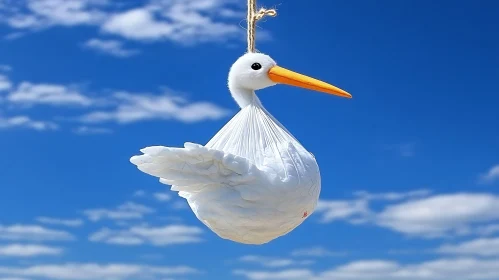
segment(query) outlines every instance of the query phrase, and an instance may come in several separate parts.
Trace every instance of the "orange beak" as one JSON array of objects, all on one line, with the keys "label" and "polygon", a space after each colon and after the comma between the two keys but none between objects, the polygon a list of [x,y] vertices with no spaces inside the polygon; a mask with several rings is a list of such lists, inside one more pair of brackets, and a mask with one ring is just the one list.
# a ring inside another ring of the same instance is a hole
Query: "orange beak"
[{"label": "orange beak", "polygon": [[274,66],[268,71],[268,76],[273,82],[295,86],[312,90],[331,94],[339,96],[348,98],[352,98],[351,94],[341,89],[329,84],[319,80],[297,73],[279,66]]}]

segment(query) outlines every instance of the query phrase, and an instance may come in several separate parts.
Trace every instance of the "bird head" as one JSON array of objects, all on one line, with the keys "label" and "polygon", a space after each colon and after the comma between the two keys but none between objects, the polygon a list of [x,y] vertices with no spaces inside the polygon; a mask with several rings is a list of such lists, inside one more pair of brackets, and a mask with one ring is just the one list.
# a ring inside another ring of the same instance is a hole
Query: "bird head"
[{"label": "bird head", "polygon": [[278,84],[285,84],[331,94],[348,98],[352,97],[349,93],[339,88],[321,81],[284,68],[277,65],[275,61],[270,56],[260,53],[246,53],[237,60],[232,66],[230,70],[228,79],[229,83],[229,88],[233,88],[249,90],[258,90]]}]

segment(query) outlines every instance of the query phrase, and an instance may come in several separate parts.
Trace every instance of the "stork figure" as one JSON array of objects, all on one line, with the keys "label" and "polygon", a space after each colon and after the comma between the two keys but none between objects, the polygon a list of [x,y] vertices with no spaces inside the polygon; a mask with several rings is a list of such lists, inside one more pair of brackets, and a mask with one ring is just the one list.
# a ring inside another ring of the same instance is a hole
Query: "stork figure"
[{"label": "stork figure", "polygon": [[321,187],[319,168],[314,156],[309,152],[264,108],[256,95],[255,91],[278,84],[285,84],[350,98],[350,94],[332,85],[286,69],[276,65],[275,61],[267,55],[259,53],[246,53],[232,65],[228,78],[228,87],[233,97],[241,109],[205,146],[187,142],[183,148],[156,146],[146,147],[140,151],[144,154],[132,157],[130,161],[142,171],[153,176],[160,178],[160,182],[172,186],[171,190],[178,191],[180,197],[185,198],[198,219],[222,238],[245,244],[263,244],[288,233],[298,226],[315,211]]}]

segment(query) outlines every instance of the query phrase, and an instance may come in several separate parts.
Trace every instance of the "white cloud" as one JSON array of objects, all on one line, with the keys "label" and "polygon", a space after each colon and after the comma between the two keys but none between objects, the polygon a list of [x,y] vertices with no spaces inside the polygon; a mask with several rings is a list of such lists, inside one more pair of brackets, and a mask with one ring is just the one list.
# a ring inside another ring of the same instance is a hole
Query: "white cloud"
[{"label": "white cloud", "polygon": [[96,232],[89,236],[89,240],[93,242],[102,242],[110,244],[121,245],[140,245],[146,242],[141,237],[133,235],[126,230],[112,230],[108,228],[104,228]]},{"label": "white cloud", "polygon": [[305,260],[298,261],[296,260],[285,258],[279,258],[260,256],[251,255],[247,255],[240,258],[239,259],[240,262],[253,263],[255,263],[265,267],[270,267],[275,268],[282,267],[286,267],[294,265],[309,265],[313,263],[313,261]]},{"label": "white cloud", "polygon": [[322,247],[316,247],[306,248],[294,250],[291,254],[292,256],[299,257],[319,257],[336,256],[345,255],[344,253],[334,252],[328,250]]},{"label": "white cloud", "polygon": [[354,195],[366,200],[373,200],[392,201],[408,199],[423,197],[425,197],[431,194],[431,190],[422,189],[418,190],[404,192],[398,192],[376,193],[372,193],[365,191],[360,191],[354,192]]},{"label": "white cloud", "polygon": [[170,195],[166,193],[154,193],[154,196],[156,200],[161,201],[167,201],[171,200],[171,195]]},{"label": "white cloud", "polygon": [[440,259],[413,264],[401,264],[396,262],[383,260],[368,260],[356,261],[321,272],[315,272],[308,269],[292,269],[277,271],[260,271],[238,270],[234,271],[234,274],[243,276],[251,280],[300,280],[304,279],[311,280],[431,280],[446,280],[450,279],[469,280],[492,280],[499,279],[499,259],[487,259],[458,258],[454,259]]},{"label": "white cloud", "polygon": [[345,200],[320,200],[318,204],[315,212],[321,215],[321,221],[325,223],[331,222],[337,220],[348,220],[352,222],[364,222],[372,212],[369,210],[368,201],[364,200],[353,200],[349,201]]},{"label": "white cloud", "polygon": [[108,134],[112,133],[112,130],[110,129],[97,127],[79,126],[74,131],[74,133],[82,135],[99,134]]},{"label": "white cloud", "polygon": [[5,118],[0,117],[0,129],[4,129],[15,128],[19,127],[32,129],[40,131],[50,130],[54,130],[58,129],[58,125],[52,122],[32,120],[32,119],[26,116],[13,116],[15,117]]},{"label": "white cloud", "polygon": [[8,245],[0,245],[0,256],[5,257],[31,257],[40,256],[59,255],[63,253],[63,249],[59,248],[60,247],[55,247],[40,245],[13,244]]},{"label": "white cloud", "polygon": [[86,210],[83,212],[89,220],[93,221],[97,221],[105,219],[117,220],[142,219],[146,215],[155,212],[155,210],[149,207],[139,204],[131,202],[127,202],[114,209],[107,209],[103,208],[91,209]]},{"label": "white cloud", "polygon": [[144,8],[138,8],[113,15],[102,27],[103,31],[108,33],[117,34],[129,39],[142,40],[153,39],[157,39],[170,36],[174,31],[170,23],[156,20],[154,13],[150,9]]},{"label": "white cloud", "polygon": [[218,10],[220,16],[230,18],[244,18],[248,15],[246,15],[246,11],[238,11],[230,9],[223,8]]},{"label": "white cloud", "polygon": [[140,51],[132,49],[127,49],[123,46],[123,42],[115,40],[106,40],[94,38],[85,42],[84,46],[87,48],[92,49],[101,53],[107,54],[118,57],[129,57],[138,54]]},{"label": "white cloud", "polygon": [[114,96],[120,103],[117,108],[111,111],[99,111],[90,113],[81,117],[81,121],[85,123],[95,123],[108,122],[112,121],[124,124],[140,121],[158,119],[173,119],[188,123],[211,119],[218,119],[227,115],[228,111],[211,103],[205,102],[199,102],[189,103],[184,99],[167,95],[132,94],[124,92],[119,92]]},{"label": "white cloud", "polygon": [[172,205],[172,208],[178,210],[182,210],[189,209],[189,207],[188,203],[184,200],[177,200],[179,201],[175,201]]},{"label": "white cloud", "polygon": [[15,91],[11,92],[7,97],[7,100],[13,103],[30,105],[37,104],[45,104],[57,106],[77,105],[82,106],[90,106],[93,102],[91,99],[80,93],[76,90],[63,85],[49,84],[35,84],[28,82],[22,82]]},{"label": "white cloud", "polygon": [[104,228],[90,236],[88,240],[95,242],[101,242],[118,245],[135,245],[148,244],[156,246],[165,246],[177,244],[196,243],[202,241],[201,235],[203,231],[199,227],[180,225],[170,225],[159,227],[137,226],[124,230],[112,230],[108,228]]},{"label": "white cloud", "polygon": [[486,225],[478,227],[477,228],[475,232],[480,235],[491,235],[497,233],[499,233],[499,224],[490,224]]},{"label": "white cloud", "polygon": [[69,280],[100,280],[104,279],[115,280],[138,279],[157,279],[172,276],[181,276],[195,274],[199,272],[195,269],[187,266],[176,266],[172,267],[162,266],[151,266],[132,264],[125,264],[111,263],[107,264],[85,263],[69,263],[65,264],[59,264],[49,265],[51,264],[36,265],[25,267],[10,267],[6,266],[0,267],[0,275],[16,277],[33,277],[46,279]]},{"label": "white cloud", "polygon": [[[363,262],[353,263],[325,274],[326,276],[333,277],[337,275],[340,280],[342,276],[347,279],[350,275],[362,279],[406,279],[410,277],[417,279],[465,279],[496,279],[499,274],[498,260],[491,260],[469,259],[461,258],[463,259],[440,259],[421,263],[414,265],[408,265],[404,266],[396,263],[388,262]],[[374,273],[375,277],[368,277]]]},{"label": "white cloud", "polygon": [[82,225],[83,225],[83,221],[80,219],[64,219],[45,217],[40,217],[36,218],[36,220],[41,223],[53,225],[60,225],[70,227],[78,227]]},{"label": "white cloud", "polygon": [[146,195],[146,192],[143,190],[137,190],[133,195],[133,196],[138,197],[142,197]]},{"label": "white cloud", "polygon": [[[454,235],[489,235],[499,232],[498,220],[499,222],[499,196],[485,193],[458,193],[442,195],[433,195],[427,190],[416,190],[408,192],[371,193],[363,191],[353,193],[358,198],[351,200],[320,200],[316,211],[321,222],[327,223],[339,220],[344,220],[353,224],[367,223],[391,229],[408,235],[429,238],[433,238]],[[384,202],[384,209],[375,212],[368,204],[372,201],[379,201]]]},{"label": "white cloud", "polygon": [[90,24],[102,21],[105,14],[96,9],[98,6],[106,4],[108,0],[30,0],[28,6],[35,14],[48,20],[50,24],[59,25],[67,25],[69,26],[83,24]]},{"label": "white cloud", "polygon": [[153,4],[113,14],[102,26],[102,30],[107,33],[119,35],[132,40],[144,40],[148,41],[155,40],[168,39],[183,44],[189,44],[210,41],[224,41],[229,38],[237,37],[242,31],[236,24],[220,21],[220,17],[218,11],[223,11],[223,15],[228,15],[231,10],[235,15],[239,11],[224,6],[227,1],[221,0],[200,1],[192,0],[174,0],[172,1],[155,1]]},{"label": "white cloud", "polygon": [[470,231],[470,226],[499,219],[499,197],[491,194],[484,194],[460,193],[459,194],[439,195],[389,206],[377,215],[377,223],[382,226],[410,235],[416,235],[430,237],[436,237],[448,234],[464,234]]},{"label": "white cloud", "polygon": [[3,37],[6,40],[15,40],[24,36],[25,35],[27,34],[23,32],[13,32],[8,34]]},{"label": "white cloud", "polygon": [[23,13],[15,13],[4,15],[7,24],[14,28],[21,29],[36,29],[59,25],[64,26],[89,25],[98,24],[104,20],[106,13],[100,9],[106,4],[107,0],[29,0],[25,1],[20,1],[16,4],[27,10]]},{"label": "white cloud", "polygon": [[437,252],[444,254],[465,255],[484,256],[484,257],[499,256],[499,238],[481,238],[454,245],[444,245],[439,248]]},{"label": "white cloud", "polygon": [[39,28],[43,26],[45,24],[40,19],[35,16],[31,15],[22,14],[18,14],[6,19],[6,21],[11,27],[20,29],[29,28]]},{"label": "white cloud", "polygon": [[12,83],[7,76],[0,74],[0,91],[5,91],[11,89],[12,85]]},{"label": "white cloud", "polygon": [[35,225],[26,225],[16,224],[18,225],[4,226],[0,225],[0,239],[9,240],[15,240],[38,241],[58,241],[73,240],[74,238],[71,234],[65,231],[57,230],[50,229]]},{"label": "white cloud", "polygon": [[499,164],[490,168],[486,173],[481,175],[480,178],[481,181],[485,183],[491,183],[497,181],[499,181]]},{"label": "white cloud", "polygon": [[241,20],[245,19],[244,6],[230,0],[167,0],[169,1],[155,0],[148,1],[142,5],[116,5],[108,0],[28,0],[24,1],[18,1],[11,5],[16,8],[0,10],[0,22],[4,22],[12,28],[18,30],[28,29],[33,30],[38,30],[55,26],[94,26],[102,32],[119,36],[129,39],[142,41],[163,40],[169,40],[183,44],[189,44],[218,41],[223,42],[229,39],[238,39],[244,31],[238,25]]},{"label": "white cloud", "polygon": [[[210,102],[190,102],[180,97],[167,94],[157,95],[147,93],[135,94],[124,92],[117,92],[111,95],[108,94],[104,97],[95,98],[82,93],[77,87],[57,84],[22,82],[8,93],[1,101],[6,102],[18,109],[28,109],[35,105],[47,105],[61,107],[76,106],[86,108],[91,108],[95,110],[78,117],[58,117],[62,119],[76,120],[87,124],[72,129],[74,133],[83,135],[87,134],[107,134],[113,132],[109,128],[88,126],[88,124],[107,122],[116,122],[122,124],[126,124],[140,121],[161,120],[175,120],[187,123],[219,119],[228,115],[229,111]],[[0,117],[0,128],[24,127],[39,130],[55,130],[59,127],[55,122],[32,120],[29,116],[22,115],[6,118]],[[2,87],[6,89],[11,88],[11,84],[2,83],[2,77],[0,73],[0,91]]]},{"label": "white cloud", "polygon": [[311,270],[305,269],[286,269],[288,270],[274,271],[256,271],[240,270],[236,270],[233,272],[235,275],[239,275],[251,280],[302,280],[306,279],[307,280],[315,280],[314,274]]}]

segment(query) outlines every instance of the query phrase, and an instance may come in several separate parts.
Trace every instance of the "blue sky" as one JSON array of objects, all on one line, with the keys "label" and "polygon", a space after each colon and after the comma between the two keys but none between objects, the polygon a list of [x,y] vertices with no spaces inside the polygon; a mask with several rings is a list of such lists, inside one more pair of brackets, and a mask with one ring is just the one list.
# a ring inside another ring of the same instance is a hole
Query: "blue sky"
[{"label": "blue sky", "polygon": [[239,110],[227,90],[226,81],[229,67],[245,50],[245,1],[217,0],[114,1],[98,0],[0,0],[0,142],[3,148],[0,163],[0,279],[73,279],[77,280],[168,279],[233,279],[266,280],[283,279],[340,280],[499,279],[499,110],[499,42],[498,1],[394,1],[259,1],[260,5],[277,8],[279,16],[259,22],[257,49],[272,56],[281,66],[330,82],[350,92],[354,98],[350,100],[285,86],[272,87],[258,93],[264,105],[317,159],[322,173],[322,193],[317,211],[292,233],[263,246],[243,245],[220,239],[197,220],[185,201],[152,177],[139,172],[128,160],[143,147],[152,145],[181,146],[186,141],[204,144]]}]

